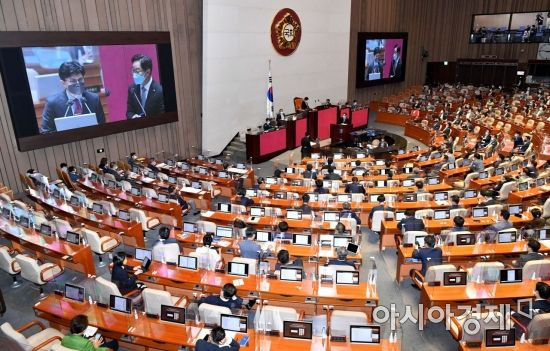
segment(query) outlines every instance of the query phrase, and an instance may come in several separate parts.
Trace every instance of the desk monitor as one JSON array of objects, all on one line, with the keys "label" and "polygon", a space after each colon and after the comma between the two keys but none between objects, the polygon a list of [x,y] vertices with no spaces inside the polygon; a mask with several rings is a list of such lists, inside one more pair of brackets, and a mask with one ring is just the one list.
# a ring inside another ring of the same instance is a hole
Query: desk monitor
[{"label": "desk monitor", "polygon": [[350,343],[357,343],[376,344],[380,343],[380,326],[376,326],[350,325]]},{"label": "desk monitor", "polygon": [[220,314],[220,326],[226,330],[243,333],[247,333],[248,320],[247,316],[243,316],[224,314]]},{"label": "desk monitor", "polygon": [[131,189],[131,194],[134,196],[140,196],[141,194],[141,188],[133,187]]},{"label": "desk monitor", "polygon": [[528,189],[529,188],[529,184],[528,181],[524,181],[526,182],[522,182],[518,184],[518,190],[520,191],[524,191]]},{"label": "desk monitor", "polygon": [[289,174],[293,174],[294,172],[294,168],[290,167],[286,167],[285,172],[285,173]]},{"label": "desk monitor", "polygon": [[474,218],[478,218],[487,217],[488,215],[488,208],[486,207],[476,207],[472,209],[472,217]]},{"label": "desk monitor", "polygon": [[292,210],[290,209],[286,211],[286,217],[287,219],[300,220],[302,219],[302,211],[300,210]]},{"label": "desk monitor", "polygon": [[183,225],[183,232],[186,233],[194,233],[198,232],[197,224],[192,222],[184,222]]},{"label": "desk monitor", "polygon": [[452,170],[456,168],[456,167],[454,163],[449,163],[448,165],[447,163],[447,168],[448,170]]},{"label": "desk monitor", "polygon": [[522,269],[520,268],[514,268],[510,269],[504,269],[500,270],[500,283],[518,283],[522,282]]},{"label": "desk monitor", "polygon": [[273,241],[272,233],[267,231],[256,231],[256,235],[255,240],[259,242],[269,242]]},{"label": "desk monitor", "polygon": [[19,225],[25,228],[29,228],[30,224],[29,222],[29,218],[24,216],[20,216],[19,219]]},{"label": "desk monitor", "polygon": [[519,165],[516,163],[515,163],[511,165],[511,170],[512,170],[514,171],[519,169]]},{"label": "desk monitor", "polygon": [[133,166],[132,168],[132,172],[137,174],[138,173],[140,172],[140,168],[137,166]]},{"label": "desk monitor", "polygon": [[230,213],[231,211],[231,204],[227,203],[218,203],[218,211],[226,213]]},{"label": "desk monitor", "polygon": [[167,159],[166,162],[167,165],[171,167],[175,166],[175,161],[171,159]]},{"label": "desk monitor", "polygon": [[478,196],[478,195],[476,190],[465,190],[463,196],[465,199],[474,198]]},{"label": "desk monitor", "polygon": [[80,302],[84,302],[85,298],[85,288],[83,287],[78,286],[66,283],[65,285],[64,294],[65,298],[76,301]]},{"label": "desk monitor", "polygon": [[488,172],[486,171],[482,171],[481,173],[480,171],[478,178],[480,179],[484,179],[488,178]]},{"label": "desk monitor", "polygon": [[177,184],[177,178],[172,176],[169,176],[168,179],[168,183],[176,185],[174,184]]},{"label": "desk monitor", "polygon": [[419,160],[421,162],[427,161],[428,160],[428,156],[423,155],[423,156],[420,157]]},{"label": "desk monitor", "polygon": [[353,253],[353,254],[357,254],[359,247],[358,245],[351,242],[348,242],[347,249],[347,251]]},{"label": "desk monitor", "polygon": [[2,211],[2,217],[4,217],[4,218],[9,220],[11,217],[11,213],[10,209],[6,208],[3,208]]},{"label": "desk monitor", "polygon": [[206,175],[208,173],[208,169],[203,167],[198,167],[197,170],[198,168],[198,173],[202,175]]},{"label": "desk monitor", "polygon": [[223,160],[219,159],[215,159],[215,164],[217,165],[221,165],[223,164]]},{"label": "desk monitor", "polygon": [[141,269],[143,272],[147,272],[152,262],[151,258],[145,257],[142,262]]},{"label": "desk monitor", "polygon": [[385,165],[385,160],[375,160],[375,165],[380,166]]},{"label": "desk monitor", "polygon": [[48,235],[46,236],[51,236],[52,232],[52,227],[50,225],[42,223],[39,230],[41,234]]},{"label": "desk monitor", "polygon": [[334,153],[333,155],[333,159],[335,160],[342,159],[343,157],[343,153]]},{"label": "desk monitor", "polygon": [[470,159],[465,159],[462,164],[462,167],[466,167],[471,165],[472,164],[472,160]]},{"label": "desk monitor", "polygon": [[[98,180],[98,174],[94,172],[93,171],[90,175],[90,181],[93,182],[97,182]],[[138,173],[139,172],[139,168],[138,170],[135,170],[134,173]]]},{"label": "desk monitor", "polygon": [[351,194],[338,194],[337,197],[337,202],[352,202],[352,198]]},{"label": "desk monitor", "polygon": [[336,284],[353,285],[358,285],[359,283],[359,271],[337,271],[339,270],[335,271],[335,278]]},{"label": "desk monitor", "polygon": [[378,202],[378,198],[379,194],[370,194],[369,197],[369,202],[373,203],[377,203]]},{"label": "desk monitor", "polygon": [[375,187],[382,188],[382,187],[386,187],[387,185],[387,181],[383,180],[377,180],[375,183]]},{"label": "desk monitor", "polygon": [[505,173],[505,169],[503,167],[499,167],[495,169],[495,175],[500,176],[498,175],[503,175]]},{"label": "desk monitor", "polygon": [[402,169],[402,173],[409,174],[413,173],[413,167],[403,167]]},{"label": "desk monitor", "polygon": [[312,322],[292,321],[283,321],[283,337],[288,338],[300,339],[311,340],[313,335],[312,330]]},{"label": "desk monitor", "polygon": [[265,179],[265,183],[270,185],[277,184],[277,179],[273,177],[266,177]]},{"label": "desk monitor", "polygon": [[335,211],[325,211],[323,214],[323,221],[336,222],[338,222],[340,219],[340,213]]},{"label": "desk monitor", "polygon": [[311,159],[318,159],[320,158],[320,154],[318,153],[312,153],[311,155]]},{"label": "desk monitor", "polygon": [[108,180],[107,183],[107,187],[111,189],[116,189],[117,187],[116,182],[112,180]]},{"label": "desk monitor", "polygon": [[73,195],[74,196],[71,196],[70,200],[70,204],[73,206],[80,206],[80,202],[79,198]]},{"label": "desk monitor", "polygon": [[448,192],[436,192],[435,191],[434,196],[435,201],[447,201],[448,199]]},{"label": "desk monitor", "polygon": [[311,235],[305,234],[293,234],[293,244],[296,245],[307,246],[311,246]]},{"label": "desk monitor", "polygon": [[457,246],[470,245],[474,245],[475,243],[475,234],[471,233],[466,233],[462,234],[457,234],[456,237],[456,244]]},{"label": "desk monitor", "polygon": [[254,189],[246,189],[245,194],[245,196],[249,198],[252,197],[256,197],[257,195],[257,191]]},{"label": "desk monitor", "polygon": [[361,159],[366,157],[367,156],[363,153],[357,153],[356,156],[356,158]]},{"label": "desk monitor", "polygon": [[205,159],[203,155],[197,155],[197,159],[202,161],[203,160]]},{"label": "desk monitor", "polygon": [[398,151],[398,155],[402,155],[405,154],[405,150],[403,149],[399,149]]},{"label": "desk monitor", "polygon": [[248,263],[236,262],[228,262],[228,274],[233,275],[244,276],[248,276],[249,272],[249,267]]},{"label": "desk monitor", "polygon": [[156,177],[156,175],[154,171],[151,171],[147,172],[147,177],[150,178],[155,179]]},{"label": "desk monitor", "polygon": [[332,234],[320,234],[319,237],[319,245],[324,246],[333,246],[334,239],[334,235]]},{"label": "desk monitor", "polygon": [[409,187],[414,186],[415,183],[414,179],[406,179],[402,181],[402,185],[405,187]]},{"label": "desk monitor", "polygon": [[192,181],[191,183],[191,187],[195,189],[201,189],[201,183],[197,181]]},{"label": "desk monitor", "polygon": [[426,235],[419,235],[415,236],[415,244],[421,247],[424,247]]},{"label": "desk monitor", "polygon": [[516,242],[517,238],[516,237],[517,232],[515,230],[513,231],[504,230],[499,232],[498,233],[498,243],[509,243]]},{"label": "desk monitor", "polygon": [[515,215],[516,214],[521,215],[523,211],[522,206],[522,204],[512,204],[508,205],[508,210],[511,215]]},{"label": "desk monitor", "polygon": [[429,185],[436,185],[440,183],[440,179],[437,177],[429,177],[427,183]]},{"label": "desk monitor", "polygon": [[389,175],[391,173],[391,169],[389,168],[383,168],[385,169],[380,169],[380,175]]},{"label": "desk monitor", "polygon": [[237,169],[246,169],[246,168],[245,164],[241,163],[237,163],[236,166]]},{"label": "desk monitor", "polygon": [[395,214],[395,219],[396,221],[400,221],[406,217],[405,212],[406,211],[396,211]]},{"label": "desk monitor", "polygon": [[443,209],[445,210],[434,210],[434,219],[438,220],[442,220],[449,219],[450,217],[450,210]]},{"label": "desk monitor", "polygon": [[190,168],[189,164],[183,162],[182,164],[181,162],[181,166],[180,166],[182,170],[189,170]]},{"label": "desk monitor", "polygon": [[61,194],[60,190],[56,188],[57,189],[54,189],[53,193],[53,197],[58,199],[61,198]]},{"label": "desk monitor", "polygon": [[416,202],[417,200],[417,194],[415,193],[407,193],[403,195],[403,202]]},{"label": "desk monitor", "polygon": [[335,169],[334,168],[333,173],[341,176],[343,175],[343,171],[340,169]]},{"label": "desk monitor", "polygon": [[180,255],[178,257],[178,267],[186,269],[195,270],[197,270],[198,266],[198,258],[196,257]]},{"label": "desk monitor", "polygon": [[535,230],[535,237],[536,237],[540,240],[550,240],[550,228],[542,228],[544,229],[539,229]]},{"label": "desk monitor", "polygon": [[301,179],[294,179],[293,181],[292,179],[291,185],[294,186],[303,186],[303,180]]},{"label": "desk monitor", "polygon": [[545,185],[546,181],[545,178],[537,178],[536,181],[536,186],[539,187]]},{"label": "desk monitor", "polygon": [[217,226],[216,229],[216,235],[217,237],[232,238],[233,236],[233,228],[228,226]]},{"label": "desk monitor", "polygon": [[169,200],[169,194],[164,193],[160,193],[159,191],[158,195],[158,199],[160,202],[167,203]]},{"label": "desk monitor", "polygon": [[120,209],[118,212],[118,218],[121,220],[126,221],[130,221],[130,215],[129,211],[124,210]]},{"label": "desk monitor", "polygon": [[332,181],[330,180],[323,180],[323,188],[331,188],[332,186]]},{"label": "desk monitor", "polygon": [[516,339],[515,334],[515,328],[512,328],[508,330],[490,329],[486,329],[485,333],[485,346],[489,348],[490,347],[498,347],[515,346]]},{"label": "desk monitor", "polygon": [[261,207],[254,206],[250,207],[250,215],[256,217],[264,217],[265,215],[265,208]]},{"label": "desk monitor", "polygon": [[413,146],[410,150],[411,152],[415,152],[419,150],[419,146]]},{"label": "desk monitor", "polygon": [[302,281],[302,270],[301,268],[297,268],[281,267],[280,270],[280,280],[289,281]]},{"label": "desk monitor", "polygon": [[81,234],[70,231],[67,231],[66,236],[66,241],[73,244],[78,245],[80,244],[80,235]]},{"label": "desk monitor", "polygon": [[349,236],[340,236],[334,235],[333,238],[333,246],[336,247],[347,247],[348,245],[352,240],[353,239]]},{"label": "desk monitor", "polygon": [[92,207],[92,211],[97,213],[102,214],[103,212],[103,205],[98,203],[93,203]]},{"label": "desk monitor", "polygon": [[522,164],[525,168],[526,167],[529,165],[529,161],[528,159],[524,159],[522,162]]},{"label": "desk monitor", "polygon": [[443,275],[443,285],[445,286],[449,286],[466,285],[467,283],[467,272],[465,271],[461,271],[457,272],[444,272]]},{"label": "desk monitor", "polygon": [[110,295],[110,309],[111,309],[115,311],[121,312],[129,314],[131,313],[131,299],[120,296],[114,295]]},{"label": "desk monitor", "polygon": [[228,173],[224,171],[219,171],[218,173],[218,177],[221,178],[228,178]]},{"label": "desk monitor", "polygon": [[279,191],[274,193],[274,198],[277,199],[286,199],[287,197],[287,192],[283,191]]},{"label": "desk monitor", "polygon": [[353,174],[356,176],[362,176],[367,172],[364,170],[356,170],[352,172],[354,173]]},{"label": "desk monitor", "polygon": [[135,251],[135,259],[138,260],[143,261],[145,258],[152,259],[152,251],[147,249],[140,248],[136,248]]}]

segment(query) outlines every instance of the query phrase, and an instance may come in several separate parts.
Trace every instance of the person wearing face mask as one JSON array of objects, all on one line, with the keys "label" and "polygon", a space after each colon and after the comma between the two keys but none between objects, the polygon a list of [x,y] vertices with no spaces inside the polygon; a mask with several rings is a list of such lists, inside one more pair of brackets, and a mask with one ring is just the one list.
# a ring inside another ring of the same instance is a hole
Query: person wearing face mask
[{"label": "person wearing face mask", "polygon": [[397,77],[401,75],[401,71],[402,65],[400,54],[401,52],[401,48],[398,44],[394,45],[394,50],[391,65],[390,73],[390,77]]},{"label": "person wearing face mask", "polygon": [[64,90],[54,95],[47,98],[43,111],[40,129],[41,134],[56,132],[57,128],[55,123],[55,119],[59,118],[89,114],[94,114],[97,120],[97,124],[105,123],[105,115],[98,95],[94,93],[86,91],[84,78],[85,74],[85,68],[77,62],[74,61],[70,62],[65,62],[60,65],[58,72]]},{"label": "person wearing face mask", "polygon": [[116,162],[110,162],[109,166],[104,168],[104,173],[108,173],[113,175],[116,181],[120,181],[124,179],[121,175],[118,170],[118,166],[117,166]]},{"label": "person wearing face mask", "polygon": [[372,63],[369,62],[366,78],[368,80],[374,80],[382,78],[383,68],[385,63],[384,60],[384,49],[379,47],[375,47],[373,51],[374,59]]},{"label": "person wearing face mask", "polygon": [[138,158],[136,153],[134,152],[132,152],[127,159],[127,161],[130,167],[133,168],[135,165],[135,167],[139,167],[139,162],[138,164],[137,158]]},{"label": "person wearing face mask", "polygon": [[129,119],[159,115],[165,112],[164,106],[163,87],[152,78],[153,63],[151,58],[142,54],[135,54],[131,59],[134,84],[130,85],[128,92],[126,117]]}]

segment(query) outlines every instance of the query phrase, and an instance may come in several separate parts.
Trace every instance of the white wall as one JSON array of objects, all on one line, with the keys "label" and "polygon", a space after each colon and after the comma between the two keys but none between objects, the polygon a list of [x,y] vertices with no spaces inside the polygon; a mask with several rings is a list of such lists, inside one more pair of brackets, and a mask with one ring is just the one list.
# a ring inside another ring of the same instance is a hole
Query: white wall
[{"label": "white wall", "polygon": [[[262,124],[266,117],[266,96],[269,58],[271,61],[275,112],[280,108],[293,113],[293,97],[309,96],[310,100],[330,98],[333,103],[345,99],[347,95],[349,43],[351,0],[282,0],[276,1],[254,0],[205,0],[203,10],[203,122],[202,126],[203,153],[219,154],[238,132]],[[271,22],[277,12],[286,7],[293,9],[299,16],[302,26],[301,41],[296,51],[290,56],[280,56],[272,46],[270,35]]]}]

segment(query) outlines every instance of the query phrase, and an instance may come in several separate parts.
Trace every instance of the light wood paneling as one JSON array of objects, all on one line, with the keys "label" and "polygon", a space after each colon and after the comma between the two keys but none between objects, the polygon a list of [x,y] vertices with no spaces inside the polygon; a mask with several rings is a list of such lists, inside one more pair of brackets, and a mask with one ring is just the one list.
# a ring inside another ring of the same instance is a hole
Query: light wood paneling
[{"label": "light wood paneling", "polygon": [[[190,0],[0,0],[0,31],[170,31],[177,98],[179,121],[174,123],[51,147],[25,152],[18,152],[3,85],[0,83],[0,181],[13,189],[22,190],[18,174],[30,168],[34,168],[56,179],[55,166],[62,162],[70,164],[97,163],[102,156],[117,161],[133,151],[143,155],[153,155],[163,151],[170,151],[186,157],[195,151],[190,146],[201,145],[201,128],[202,16],[202,1]],[[96,154],[97,148],[105,148],[105,154]]]},{"label": "light wood paneling", "polygon": [[[521,62],[536,58],[538,44],[469,44],[468,40],[473,14],[550,10],[550,0],[388,0],[384,1],[370,0],[352,0],[352,10],[350,50],[349,98],[365,102],[398,92],[407,86],[424,83],[427,61],[454,61],[459,58],[477,58],[485,54],[496,55],[500,58],[510,58],[517,59]],[[371,31],[375,32],[392,31],[409,32],[405,82],[377,87],[369,87],[355,90],[355,76],[357,33],[363,31]],[[421,55],[422,47],[428,51],[429,57],[422,62]]]}]

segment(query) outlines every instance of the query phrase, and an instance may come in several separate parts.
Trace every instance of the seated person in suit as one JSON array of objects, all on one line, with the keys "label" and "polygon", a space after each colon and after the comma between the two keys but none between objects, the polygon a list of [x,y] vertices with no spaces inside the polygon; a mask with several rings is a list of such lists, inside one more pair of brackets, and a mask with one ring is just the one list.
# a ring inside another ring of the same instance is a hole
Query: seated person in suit
[{"label": "seated person in suit", "polygon": [[267,131],[273,128],[273,126],[272,126],[270,118],[266,118],[266,120],[264,124],[263,123],[263,127],[264,131]]},{"label": "seated person in suit", "polygon": [[238,200],[240,205],[247,207],[254,205],[254,201],[253,200],[246,197],[246,191],[244,188],[240,188],[237,192],[238,197],[239,195],[239,200]]},{"label": "seated person in suit", "polygon": [[315,193],[323,194],[327,194],[329,193],[328,189],[324,188],[323,185],[323,181],[318,179],[315,183],[316,184],[316,188],[314,190]]},{"label": "seated person in suit", "polygon": [[550,313],[550,285],[544,282],[537,282],[535,288],[535,298],[531,305],[528,304],[521,308],[522,316],[516,312],[512,314],[515,318],[519,320],[524,326],[528,325],[532,318],[529,318],[528,315],[531,315],[543,313]]},{"label": "seated person in suit", "polygon": [[77,182],[80,177],[76,171],[76,168],[73,166],[69,166],[68,169],[68,174],[72,182]]},{"label": "seated person in suit", "polygon": [[158,167],[157,166],[157,162],[155,158],[153,157],[151,157],[148,162],[147,167],[148,168],[155,173],[160,171]]},{"label": "seated person in suit", "polygon": [[120,292],[124,295],[134,290],[139,289],[143,289],[145,286],[142,284],[137,282],[137,275],[143,273],[140,266],[133,267],[133,272],[129,272],[129,267],[126,267],[127,262],[126,253],[124,252],[118,252],[113,255],[113,264],[111,276],[111,281],[116,284]]},{"label": "seated person in suit", "polygon": [[137,158],[138,158],[136,153],[135,152],[131,152],[128,158],[127,157],[127,162],[131,169],[134,167],[139,167],[139,162],[138,164]]},{"label": "seated person in suit", "polygon": [[152,254],[153,260],[159,261],[166,262],[168,261],[166,256],[164,252],[164,247],[167,245],[176,243],[177,245],[178,241],[174,238],[170,238],[170,228],[166,226],[162,226],[159,230],[159,239],[154,245],[152,250]]},{"label": "seated person in suit", "polygon": [[474,156],[474,158],[470,166],[470,171],[475,172],[482,172],[484,169],[484,165],[481,154],[477,153]]},{"label": "seated person in suit", "polygon": [[233,339],[227,341],[225,330],[219,326],[215,326],[211,331],[209,335],[205,336],[205,338],[197,340],[194,350],[198,351],[237,351],[240,349],[240,345]]},{"label": "seated person in suit", "polygon": [[352,210],[351,205],[349,202],[345,202],[343,205],[343,209],[340,213],[340,218],[352,218],[356,220],[356,224],[359,225],[361,224],[361,221],[358,215],[353,211]]},{"label": "seated person in suit", "polygon": [[302,99],[301,109],[304,110],[310,109],[309,104],[309,99],[308,97],[304,97],[303,101]]},{"label": "seated person in suit", "polygon": [[357,173],[362,173],[363,174],[367,172],[367,170],[365,167],[361,166],[362,162],[360,160],[356,160],[355,162],[355,166],[352,170],[352,174],[357,175]]},{"label": "seated person in suit", "polygon": [[182,208],[182,210],[187,210],[190,206],[188,202],[181,196],[175,186],[171,185],[168,188],[169,198],[177,201],[177,202]]},{"label": "seated person in suit", "polygon": [[417,189],[416,193],[427,193],[427,192],[424,188],[424,183],[421,181],[419,180],[415,182],[415,185]]},{"label": "seated person in suit", "polygon": [[317,172],[315,171],[313,171],[313,166],[312,164],[308,164],[306,165],[306,169],[302,174],[303,178],[306,179],[316,179],[317,177]]},{"label": "seated person in suit", "polygon": [[262,251],[261,247],[255,240],[256,231],[253,226],[248,226],[245,231],[245,238],[238,243],[241,257],[246,258],[254,259],[258,259]]},{"label": "seated person in suit", "polygon": [[451,199],[451,204],[449,208],[450,209],[458,209],[463,208],[460,204],[460,197],[457,195],[452,195],[450,199]]},{"label": "seated person in suit", "polygon": [[425,230],[425,226],[422,220],[420,219],[415,218],[415,210],[411,209],[407,209],[405,212],[405,218],[400,221],[397,225],[397,226],[399,230],[403,230],[404,227],[406,231],[421,231]]},{"label": "seated person in suit", "polygon": [[278,232],[273,239],[278,240],[292,240],[292,236],[293,237],[291,233],[287,233],[289,226],[287,222],[285,221],[281,221],[278,225]]},{"label": "seated person in suit", "polygon": [[542,218],[542,211],[538,208],[534,208],[530,210],[531,215],[533,216],[533,220],[526,224],[524,228],[522,228],[522,236],[525,240],[526,239],[533,237],[535,234],[535,230],[544,228],[546,225],[546,219]]},{"label": "seated person in suit", "polygon": [[390,207],[386,206],[386,200],[385,196],[382,194],[377,197],[377,199],[378,205],[374,206],[369,213],[369,222],[372,222],[372,219],[375,212],[380,211],[393,211],[394,209]]},{"label": "seated person in suit", "polygon": [[61,341],[61,346],[74,350],[97,351],[107,351],[109,350],[118,351],[118,344],[117,340],[112,340],[108,342],[105,342],[103,337],[97,338],[93,337],[89,338],[84,337],[83,335],[88,326],[88,316],[80,314],[71,319],[70,326],[70,334],[63,337]]},{"label": "seated person in suit", "polygon": [[343,223],[339,222],[338,222],[335,227],[335,231],[334,234],[337,235],[349,235],[349,233],[346,233],[345,230],[345,225]]},{"label": "seated person in suit", "polygon": [[342,179],[341,176],[335,173],[334,174],[334,169],[333,167],[329,167],[327,170],[328,173],[324,176],[324,180],[340,180]]},{"label": "seated person in suit", "polygon": [[518,148],[524,144],[524,141],[521,135],[517,130],[514,134],[513,141],[514,142],[513,149],[515,150],[520,149]]},{"label": "seated person in suit", "polygon": [[310,196],[306,193],[305,192],[302,196],[302,198],[303,204],[299,208],[302,212],[303,215],[309,215],[313,216],[313,211],[311,207],[308,204],[310,200]]},{"label": "seated person in suit", "polygon": [[455,232],[468,231],[468,227],[464,227],[465,219],[461,216],[457,216],[453,218],[453,221],[454,225],[450,230],[451,232]]},{"label": "seated person in suit", "polygon": [[212,295],[205,297],[201,298],[198,302],[198,304],[205,303],[218,306],[227,307],[231,309],[240,309],[243,303],[243,299],[237,296],[237,290],[235,286],[231,283],[227,283],[222,287],[220,295]]},{"label": "seated person in suit", "polygon": [[355,175],[353,178],[352,176],[352,182],[347,184],[345,190],[346,193],[358,193],[365,194],[366,192],[363,185],[359,183],[358,179]]},{"label": "seated person in suit", "polygon": [[303,268],[303,263],[302,259],[299,258],[293,261],[290,260],[290,256],[288,251],[284,249],[281,249],[277,254],[277,258],[278,262],[276,263],[275,270],[280,270],[281,267],[298,268]]},{"label": "seated person in suit", "polygon": [[539,241],[533,238],[530,238],[527,244],[527,254],[522,254],[517,261],[513,262],[514,266],[518,268],[522,268],[526,262],[534,260],[540,260],[544,259],[544,255],[539,252],[541,245]]},{"label": "seated person in suit", "polygon": [[353,261],[348,261],[347,258],[348,252],[346,247],[341,246],[336,249],[337,259],[331,259],[329,260],[327,265],[338,265],[351,266],[355,268],[355,265]]},{"label": "seated person in suit", "polygon": [[499,192],[494,190],[489,189],[487,190],[483,190],[481,195],[486,196],[484,197],[489,199],[484,202],[480,203],[481,206],[486,206],[498,204],[497,197],[499,196]]},{"label": "seated person in suit", "polygon": [[117,166],[116,162],[110,162],[108,167],[105,167],[104,169],[104,173],[113,175],[116,181],[120,181],[124,179],[120,174],[118,171],[118,164]]},{"label": "seated person in suit", "polygon": [[326,163],[323,165],[321,169],[327,169],[335,167],[333,165],[334,161],[332,157],[328,157]]},{"label": "seated person in suit", "polygon": [[488,243],[494,243],[496,240],[498,232],[507,229],[513,228],[513,224],[509,220],[510,214],[508,210],[502,209],[500,213],[498,222],[486,228],[478,234],[477,239],[481,239]]},{"label": "seated person in suit", "polygon": [[131,84],[128,89],[126,119],[133,119],[143,117],[156,116],[165,113],[163,89],[161,85],[153,79],[152,75],[153,65],[153,61],[149,56],[141,54],[135,54],[131,59],[134,84]]},{"label": "seated person in suit", "polygon": [[416,248],[413,252],[412,257],[413,258],[421,261],[422,265],[420,273],[425,276],[427,270],[430,266],[442,264],[442,252],[441,248],[436,248],[435,245],[436,241],[434,235],[429,235],[425,237],[424,243],[424,247],[420,247],[417,242]]},{"label": "seated person in suit", "polygon": [[101,158],[100,162],[98,166],[98,167],[101,171],[105,172],[106,168],[108,168],[108,159],[106,157],[102,157],[104,158]]},{"label": "seated person in suit", "polygon": [[40,131],[41,134],[53,132],[57,131],[55,119],[72,116],[95,113],[97,124],[101,124],[105,123],[105,117],[102,105],[99,96],[95,93],[86,91],[84,78],[85,74],[85,67],[75,61],[61,63],[58,72],[62,84],[64,88],[61,92],[47,98],[43,110]]},{"label": "seated person in suit", "polygon": [[[209,232],[203,236],[203,247],[198,247],[195,251],[199,256],[203,256],[208,257],[208,262],[204,262],[210,267],[218,268],[223,264],[221,256],[215,248],[212,248],[213,236]],[[199,257],[199,263],[201,260]]]}]

